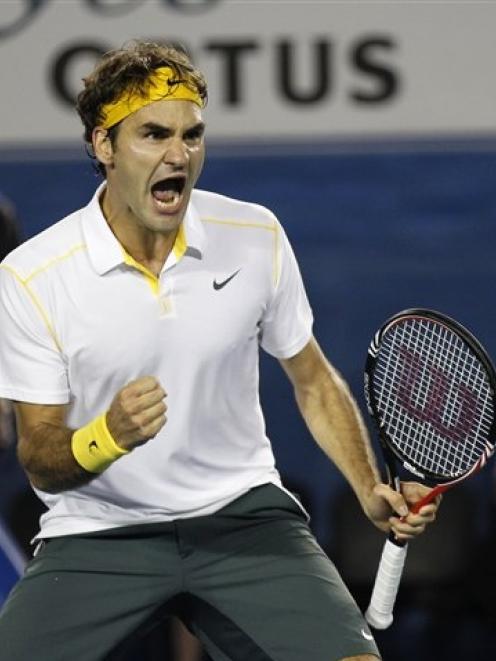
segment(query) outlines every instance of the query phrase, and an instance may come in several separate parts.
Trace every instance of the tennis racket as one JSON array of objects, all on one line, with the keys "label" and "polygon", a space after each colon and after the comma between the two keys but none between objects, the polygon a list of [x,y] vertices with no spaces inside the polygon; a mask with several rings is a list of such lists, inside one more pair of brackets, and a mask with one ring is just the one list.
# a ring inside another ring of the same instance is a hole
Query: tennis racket
[{"label": "tennis racket", "polygon": [[[459,323],[438,312],[424,309],[408,309],[388,319],[374,337],[368,350],[365,371],[365,395],[368,410],[377,427],[390,484],[399,491],[400,481],[396,468],[399,464],[420,481],[434,488],[410,509],[415,513],[442,493],[479,471],[494,452],[496,398],[496,373],[489,357],[476,338]],[[377,629],[386,629],[393,621],[393,610],[407,551],[407,543],[396,541],[392,533],[385,543],[366,617],[369,624]]]}]

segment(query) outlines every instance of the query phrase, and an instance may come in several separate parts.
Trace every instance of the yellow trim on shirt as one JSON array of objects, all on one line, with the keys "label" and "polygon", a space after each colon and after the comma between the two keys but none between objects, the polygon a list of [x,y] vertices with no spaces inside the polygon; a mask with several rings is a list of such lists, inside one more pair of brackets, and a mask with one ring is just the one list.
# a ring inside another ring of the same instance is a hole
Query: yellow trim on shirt
[{"label": "yellow trim on shirt", "polygon": [[87,248],[86,242],[75,245],[66,252],[51,259],[47,262],[35,269],[24,278],[16,271],[11,267],[5,264],[0,265],[0,267],[11,273],[26,291],[28,295],[41,317],[59,352],[63,353],[61,343],[55,331],[54,323],[53,325],[48,314],[40,300],[28,284],[32,279],[50,268],[60,261],[71,257],[77,252]]},{"label": "yellow trim on shirt", "polygon": [[271,225],[263,223],[254,222],[250,222],[231,220],[222,220],[212,217],[202,217],[201,220],[207,222],[224,225],[246,228],[265,229],[274,232],[276,231],[276,224]]},{"label": "yellow trim on shirt", "polygon": [[173,248],[173,252],[176,257],[178,261],[182,258],[185,253],[187,249],[187,244],[186,235],[183,222],[180,224]]},{"label": "yellow trim on shirt", "polygon": [[160,287],[160,282],[158,277],[143,265],[137,261],[122,248],[124,257],[124,262],[128,265],[134,268],[140,272],[145,276],[146,281],[155,295],[158,295]]},{"label": "yellow trim on shirt", "polygon": [[280,234],[279,225],[275,224],[274,244],[273,265],[274,284],[277,288],[281,271],[280,268],[280,253],[279,248]]},{"label": "yellow trim on shirt", "polygon": [[[143,274],[154,295],[158,295],[160,290],[160,279],[151,271],[142,264],[136,260],[121,246],[126,264],[134,268]],[[181,259],[187,250],[187,243],[184,225],[181,223],[178,230],[172,250],[172,251],[178,262]]]},{"label": "yellow trim on shirt", "polygon": [[58,262],[73,256],[77,252],[87,248],[87,243],[81,243],[74,246],[66,252],[53,258],[41,266],[37,268],[28,275],[24,280],[25,284],[26,283],[33,278],[39,274],[47,270],[53,266]]},{"label": "yellow trim on shirt", "polygon": [[42,304],[34,292],[30,288],[27,283],[30,276],[28,278],[24,279],[13,269],[9,266],[1,263],[0,268],[3,268],[14,276],[14,277],[26,291],[33,304],[38,311],[48,331],[60,353],[63,353],[61,344],[56,333],[53,325],[50,320],[49,316],[45,310]]}]

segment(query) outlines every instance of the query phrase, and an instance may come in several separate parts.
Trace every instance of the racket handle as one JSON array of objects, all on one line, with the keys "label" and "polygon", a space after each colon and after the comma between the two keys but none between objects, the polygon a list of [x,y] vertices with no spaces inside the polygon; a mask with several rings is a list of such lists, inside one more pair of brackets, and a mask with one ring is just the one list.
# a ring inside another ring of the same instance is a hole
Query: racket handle
[{"label": "racket handle", "polygon": [[385,629],[390,626],[393,620],[393,610],[400,582],[407,551],[407,544],[399,545],[388,539],[384,546],[375,581],[369,606],[365,614],[365,618],[370,625],[377,629]]}]

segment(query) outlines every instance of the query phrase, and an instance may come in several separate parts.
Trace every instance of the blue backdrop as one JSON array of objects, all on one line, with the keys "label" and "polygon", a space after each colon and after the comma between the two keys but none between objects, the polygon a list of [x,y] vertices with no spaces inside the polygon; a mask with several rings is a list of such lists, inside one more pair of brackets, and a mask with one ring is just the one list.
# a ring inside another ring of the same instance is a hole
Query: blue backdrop
[{"label": "blue backdrop", "polygon": [[[262,204],[272,209],[284,224],[298,258],[316,318],[315,333],[329,358],[346,377],[363,411],[362,374],[369,339],[384,319],[402,308],[417,306],[439,309],[466,324],[496,358],[495,315],[492,296],[496,279],[496,145],[477,143],[422,143],[384,144],[362,149],[356,145],[331,146],[301,145],[295,147],[268,145],[244,150],[216,145],[211,150],[199,186]],[[311,440],[297,412],[290,386],[275,360],[261,356],[261,393],[269,432],[280,469],[289,486],[302,491],[313,514],[313,527],[323,545],[332,545],[335,529],[331,509],[345,490],[344,481]],[[27,238],[87,202],[99,181],[82,150],[74,152],[5,153],[0,156],[0,189],[15,202]],[[431,610],[416,610],[412,605],[397,625],[378,639],[387,661],[439,661],[445,658],[476,661],[495,657],[496,649],[494,610],[478,611],[462,595],[456,603],[457,629],[453,632],[453,611],[441,626]],[[491,532],[493,467],[481,474],[469,488],[482,497],[477,524],[482,539]],[[0,514],[8,510],[10,501],[26,484],[14,471],[10,456],[0,477]],[[353,547],[358,537],[363,550],[357,564],[365,562],[367,532],[353,523]],[[491,595],[492,564],[474,562]],[[31,500],[17,499],[16,511],[25,514]],[[453,549],[448,540],[440,553],[452,558]],[[15,575],[11,568],[3,576],[8,587]],[[457,576],[454,594],[460,595],[462,577]],[[419,553],[426,564],[433,547]],[[372,579],[367,577],[367,596]]]},{"label": "blue backdrop", "polygon": [[[328,356],[347,378],[361,406],[363,402],[361,382],[363,364],[370,337],[384,318],[401,309],[416,306],[436,308],[459,319],[478,335],[491,353],[496,356],[493,300],[496,266],[493,254],[496,243],[496,150],[480,144],[378,144],[372,149],[336,149],[305,145],[241,150],[217,145],[212,148],[198,186],[269,206],[283,222],[296,252],[316,317],[315,332]],[[0,189],[16,203],[27,237],[87,202],[99,180],[82,150],[74,153],[48,152],[26,155],[16,153],[0,158]],[[321,540],[333,536],[328,520],[328,503],[343,482],[310,439],[297,413],[290,387],[276,362],[262,356],[262,397],[269,430],[282,474],[307,493],[313,512],[314,527]]]}]

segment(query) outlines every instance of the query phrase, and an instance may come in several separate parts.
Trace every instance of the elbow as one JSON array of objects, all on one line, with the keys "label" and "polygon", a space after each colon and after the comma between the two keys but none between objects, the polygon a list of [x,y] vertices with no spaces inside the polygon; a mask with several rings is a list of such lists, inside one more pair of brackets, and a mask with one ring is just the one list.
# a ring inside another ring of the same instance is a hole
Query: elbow
[{"label": "elbow", "polygon": [[24,469],[32,487],[37,490],[51,495],[55,495],[74,488],[79,485],[73,481],[64,481],[59,478],[55,478],[49,475],[45,476]]},{"label": "elbow", "polygon": [[31,483],[33,483],[32,479],[33,467],[33,455],[30,444],[28,440],[25,435],[21,435],[18,437],[17,450],[17,456],[19,463],[23,469]]},{"label": "elbow", "polygon": [[60,493],[65,490],[55,485],[48,480],[43,478],[36,474],[25,471],[29,481],[32,487],[37,490],[45,493],[54,495]]}]

